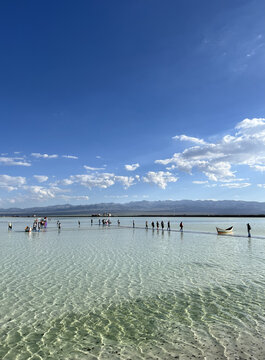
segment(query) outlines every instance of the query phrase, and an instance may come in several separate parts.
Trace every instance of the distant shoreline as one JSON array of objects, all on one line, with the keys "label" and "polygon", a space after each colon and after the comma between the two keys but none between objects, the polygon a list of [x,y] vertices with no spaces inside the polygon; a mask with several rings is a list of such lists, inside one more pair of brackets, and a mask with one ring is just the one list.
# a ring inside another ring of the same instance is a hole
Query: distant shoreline
[{"label": "distant shoreline", "polygon": [[[222,214],[224,215],[216,214],[128,214],[124,215],[120,214],[114,214],[110,217],[114,218],[118,217],[122,218],[133,217],[170,217],[183,217],[183,218],[187,217],[196,218],[200,217],[207,218],[215,218],[213,217],[222,218],[220,217],[229,218],[227,217],[234,218],[265,218],[265,214],[261,214],[255,215],[251,214],[247,215],[245,214],[241,215],[229,214]],[[7,217],[12,218],[37,217],[41,217],[46,216],[50,218],[54,218],[63,217],[68,218],[72,217],[77,218],[91,218],[95,219],[100,218],[105,218],[108,216],[94,216],[86,214],[51,214],[41,214],[28,215],[4,214],[0,214],[1,218]]]}]

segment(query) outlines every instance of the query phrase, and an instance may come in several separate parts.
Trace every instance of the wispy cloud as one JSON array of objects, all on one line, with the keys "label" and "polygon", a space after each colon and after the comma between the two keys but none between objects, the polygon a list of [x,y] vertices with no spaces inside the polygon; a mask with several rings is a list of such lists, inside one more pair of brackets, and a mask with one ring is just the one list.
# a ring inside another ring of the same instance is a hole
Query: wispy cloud
[{"label": "wispy cloud", "polygon": [[243,188],[251,186],[251,183],[224,183],[226,184],[222,184],[219,186],[228,188],[232,189],[236,189]]},{"label": "wispy cloud", "polygon": [[125,169],[128,171],[135,171],[138,167],[139,169],[140,164],[139,166],[139,163],[134,163],[136,164],[126,165],[125,164]]},{"label": "wispy cloud", "polygon": [[58,158],[58,155],[56,154],[49,155],[45,153],[44,154],[38,153],[31,153],[32,156],[36,158],[50,159],[57,158]]},{"label": "wispy cloud", "polygon": [[197,144],[206,144],[206,143],[203,139],[195,138],[197,137],[192,137],[185,135],[177,135],[171,138],[175,140],[185,141]]},{"label": "wispy cloud", "polygon": [[89,200],[89,196],[85,195],[76,195],[78,196],[68,195],[63,194],[59,196],[59,198],[67,201],[75,200],[76,201],[85,201],[83,200],[87,201]]},{"label": "wispy cloud", "polygon": [[98,167],[92,167],[85,165],[84,164],[84,168],[89,171],[92,171],[105,170],[105,167],[101,167],[97,168]]},{"label": "wispy cloud", "polygon": [[38,182],[42,183],[47,181],[48,180],[48,176],[42,175],[35,175],[33,176]]},{"label": "wispy cloud", "polygon": [[0,176],[0,187],[5,189],[9,191],[17,190],[19,188],[25,185],[26,183],[26,178],[21,176],[20,176],[1,175]]},{"label": "wispy cloud", "polygon": [[192,181],[193,184],[208,184],[208,181],[206,180],[204,181]]},{"label": "wispy cloud", "polygon": [[28,167],[31,166],[31,163],[27,161],[26,162],[23,158],[11,157],[0,157],[0,163],[1,165],[12,166],[24,166]]},{"label": "wispy cloud", "polygon": [[94,174],[89,174],[71,175],[68,179],[64,179],[62,182],[63,185],[66,185],[79,184],[90,189],[95,188],[95,187],[105,189],[109,187],[114,185],[117,182],[122,184],[125,189],[126,189],[133,185],[134,183],[134,177],[123,176],[119,176],[112,173],[92,173]]},{"label": "wispy cloud", "polygon": [[60,187],[54,186],[47,187],[35,185],[33,186],[24,186],[25,191],[26,189],[26,194],[22,195],[23,200],[38,201],[45,201],[49,200],[54,199],[60,194],[67,192],[67,190],[59,188]]},{"label": "wispy cloud", "polygon": [[78,157],[73,155],[62,155],[63,158],[72,159],[78,159]]},{"label": "wispy cloud", "polygon": [[255,70],[263,69],[265,43],[261,31],[263,31],[264,25],[264,19],[262,15],[253,14],[253,3],[250,2],[241,8],[242,11],[238,11],[236,17],[232,16],[233,20],[232,22],[227,21],[224,27],[219,27],[218,31],[212,31],[207,34],[201,46],[201,50],[208,56],[208,62],[212,61],[214,65],[222,67],[221,71],[227,71],[232,74],[236,75],[246,71],[252,66],[255,66]]}]

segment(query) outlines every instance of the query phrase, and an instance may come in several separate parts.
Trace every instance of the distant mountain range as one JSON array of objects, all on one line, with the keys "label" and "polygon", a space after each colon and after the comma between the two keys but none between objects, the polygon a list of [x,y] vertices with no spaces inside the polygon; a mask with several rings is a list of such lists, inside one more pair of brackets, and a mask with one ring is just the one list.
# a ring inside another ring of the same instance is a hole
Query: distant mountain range
[{"label": "distant mountain range", "polygon": [[113,215],[124,216],[135,215],[133,216],[148,215],[176,215],[197,216],[201,215],[206,216],[222,215],[229,216],[227,215],[238,216],[242,215],[261,216],[265,216],[265,202],[235,201],[223,200],[225,201],[217,201],[205,200],[199,201],[185,200],[175,201],[167,200],[165,201],[143,201],[131,202],[123,204],[117,203],[103,203],[87,205],[78,205],[76,206],[68,204],[44,207],[18,208],[0,209],[0,216],[30,216],[34,215],[41,216],[47,215],[48,216],[72,216],[88,216],[94,214],[99,214],[110,213]]}]

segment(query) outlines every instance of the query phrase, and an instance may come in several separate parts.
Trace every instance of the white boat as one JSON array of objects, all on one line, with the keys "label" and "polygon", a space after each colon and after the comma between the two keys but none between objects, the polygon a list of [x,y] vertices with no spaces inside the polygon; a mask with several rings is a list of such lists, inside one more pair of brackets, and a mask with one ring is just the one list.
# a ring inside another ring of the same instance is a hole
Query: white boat
[{"label": "white boat", "polygon": [[216,227],[217,233],[220,234],[228,234],[233,232],[233,226],[230,227],[225,229],[223,229]]}]

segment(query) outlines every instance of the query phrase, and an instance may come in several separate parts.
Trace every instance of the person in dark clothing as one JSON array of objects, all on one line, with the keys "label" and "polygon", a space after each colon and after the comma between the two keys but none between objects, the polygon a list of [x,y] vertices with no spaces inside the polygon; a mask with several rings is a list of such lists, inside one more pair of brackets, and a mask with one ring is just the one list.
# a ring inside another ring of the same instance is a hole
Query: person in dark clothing
[{"label": "person in dark clothing", "polygon": [[148,229],[148,222],[146,220],[145,224],[145,228]]},{"label": "person in dark clothing", "polygon": [[161,227],[163,231],[164,229],[164,223],[165,222],[161,221]]},{"label": "person in dark clothing", "polygon": [[167,226],[167,230],[170,231],[170,221],[168,221]]},{"label": "person in dark clothing", "polygon": [[153,221],[151,224],[152,226],[153,231],[155,226],[154,222]]},{"label": "person in dark clothing", "polygon": [[180,231],[183,231],[183,223],[181,221],[179,227],[180,225]]},{"label": "person in dark clothing", "polygon": [[158,230],[159,228],[159,222],[157,220],[156,224]]},{"label": "person in dark clothing", "polygon": [[248,237],[251,237],[251,232],[250,234],[251,227],[249,223],[247,225]]},{"label": "person in dark clothing", "polygon": [[133,228],[135,228],[135,223],[133,219]]}]

